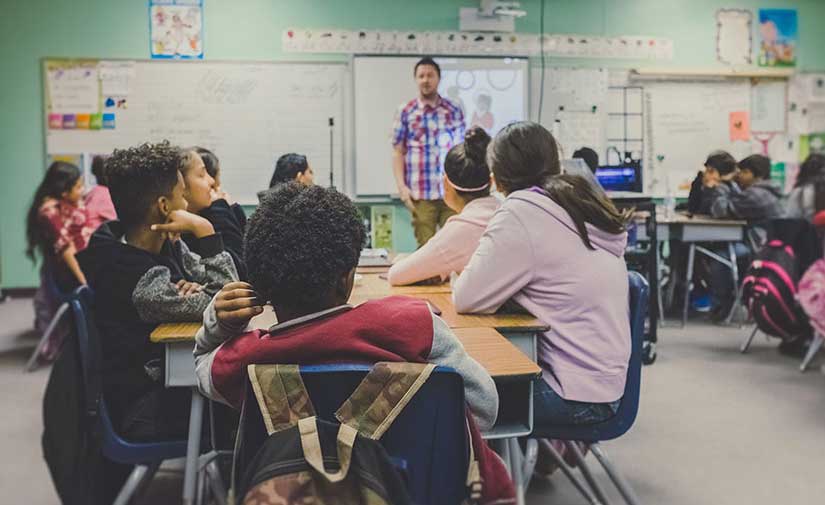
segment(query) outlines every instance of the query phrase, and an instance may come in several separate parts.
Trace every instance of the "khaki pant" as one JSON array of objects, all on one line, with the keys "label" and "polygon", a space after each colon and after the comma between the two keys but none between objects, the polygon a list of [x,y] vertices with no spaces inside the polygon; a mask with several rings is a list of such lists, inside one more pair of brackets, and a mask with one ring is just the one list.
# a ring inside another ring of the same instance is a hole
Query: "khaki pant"
[{"label": "khaki pant", "polygon": [[419,247],[423,246],[436,232],[438,227],[443,227],[447,219],[456,213],[446,205],[443,200],[413,200],[414,209],[412,216],[412,223],[416,239]]}]

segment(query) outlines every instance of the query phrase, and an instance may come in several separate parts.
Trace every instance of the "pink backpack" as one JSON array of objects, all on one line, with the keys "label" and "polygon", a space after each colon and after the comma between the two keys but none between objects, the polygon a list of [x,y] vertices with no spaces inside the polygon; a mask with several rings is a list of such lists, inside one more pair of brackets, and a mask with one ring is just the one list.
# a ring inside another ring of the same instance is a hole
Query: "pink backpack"
[{"label": "pink backpack", "polygon": [[797,300],[810,319],[810,323],[817,332],[821,334],[825,334],[825,259],[818,259],[813,263],[803,275],[799,283],[797,295]]}]

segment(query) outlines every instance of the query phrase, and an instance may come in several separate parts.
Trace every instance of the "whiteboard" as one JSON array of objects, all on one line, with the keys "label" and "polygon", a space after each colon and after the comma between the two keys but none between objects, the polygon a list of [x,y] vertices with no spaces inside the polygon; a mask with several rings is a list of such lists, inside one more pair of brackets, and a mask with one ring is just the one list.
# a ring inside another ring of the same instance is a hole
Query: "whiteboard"
[{"label": "whiteboard", "polygon": [[[223,188],[239,203],[257,204],[257,192],[267,187],[277,158],[288,151],[305,154],[315,173],[316,184],[329,185],[330,139],[329,118],[335,118],[333,158],[336,187],[345,187],[345,132],[344,107],[351,80],[347,65],[331,63],[183,62],[151,61],[135,61],[132,77],[119,87],[128,92],[125,108],[113,108],[116,117],[114,130],[51,129],[46,121],[46,154],[108,154],[114,149],[165,139],[183,147],[197,145],[213,150],[221,161],[221,179]],[[46,94],[50,88],[51,74],[44,73]],[[105,96],[101,96],[101,107],[105,107]]]},{"label": "whiteboard", "polygon": [[[391,134],[394,117],[400,106],[417,97],[418,93],[413,76],[414,65],[420,57],[377,57],[364,56],[353,58],[354,99],[355,175],[355,186],[357,195],[385,195],[397,193],[392,168]],[[510,58],[437,58],[442,75],[438,93],[451,99],[463,108],[468,128],[472,124],[477,102],[482,95],[489,97],[492,122],[487,130],[492,136],[509,123],[526,119],[528,111],[528,68],[526,59]]]},{"label": "whiteboard", "polygon": [[[669,186],[674,196],[687,196],[691,183],[710,152],[721,149],[727,151],[738,160],[752,153],[752,142],[740,140],[731,141],[729,127],[730,113],[750,110],[750,81],[743,79],[734,81],[714,82],[656,82],[646,83],[644,88],[645,108],[645,140],[644,186],[645,192],[654,196],[665,196]],[[657,160],[659,156],[665,157],[662,161]]]},{"label": "whiteboard", "polygon": [[569,158],[580,147],[590,147],[598,153],[601,160],[605,160],[608,86],[608,70],[601,68],[582,68],[546,67],[544,71],[544,96],[541,100],[542,80],[542,69],[537,66],[531,67],[530,106],[530,119],[539,122],[539,107],[541,101],[541,124],[557,136],[562,158]]}]

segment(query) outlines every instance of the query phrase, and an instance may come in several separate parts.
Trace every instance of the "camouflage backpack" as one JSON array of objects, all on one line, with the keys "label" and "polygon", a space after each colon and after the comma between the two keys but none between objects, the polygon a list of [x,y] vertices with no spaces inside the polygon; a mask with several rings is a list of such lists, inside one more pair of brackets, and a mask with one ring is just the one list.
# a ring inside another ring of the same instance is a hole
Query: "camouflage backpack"
[{"label": "camouflage backpack", "polygon": [[239,493],[232,484],[231,500],[237,497],[243,505],[326,505],[330,504],[359,505],[412,504],[405,485],[379,440],[431,374],[436,365],[405,363],[377,363],[335,413],[340,425],[316,417],[315,410],[296,365],[249,365],[248,372],[251,386],[266,427],[268,437],[247,466]]}]

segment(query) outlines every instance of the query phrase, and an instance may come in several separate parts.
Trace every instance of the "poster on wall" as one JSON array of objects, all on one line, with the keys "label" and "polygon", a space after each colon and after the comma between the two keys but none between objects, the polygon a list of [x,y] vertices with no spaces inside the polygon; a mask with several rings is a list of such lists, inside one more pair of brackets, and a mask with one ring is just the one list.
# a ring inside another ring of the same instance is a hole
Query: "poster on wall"
[{"label": "poster on wall", "polygon": [[752,63],[751,53],[752,49],[752,23],[753,15],[749,10],[739,9],[721,9],[716,13],[717,29],[717,60],[723,63],[731,65],[744,65]]},{"label": "poster on wall", "polygon": [[149,5],[150,29],[150,52],[152,58],[163,59],[203,59],[203,0],[150,0]]},{"label": "poster on wall", "polygon": [[758,62],[759,66],[774,67],[792,67],[796,65],[798,37],[797,10],[793,9],[759,9],[759,25],[760,41]]}]

